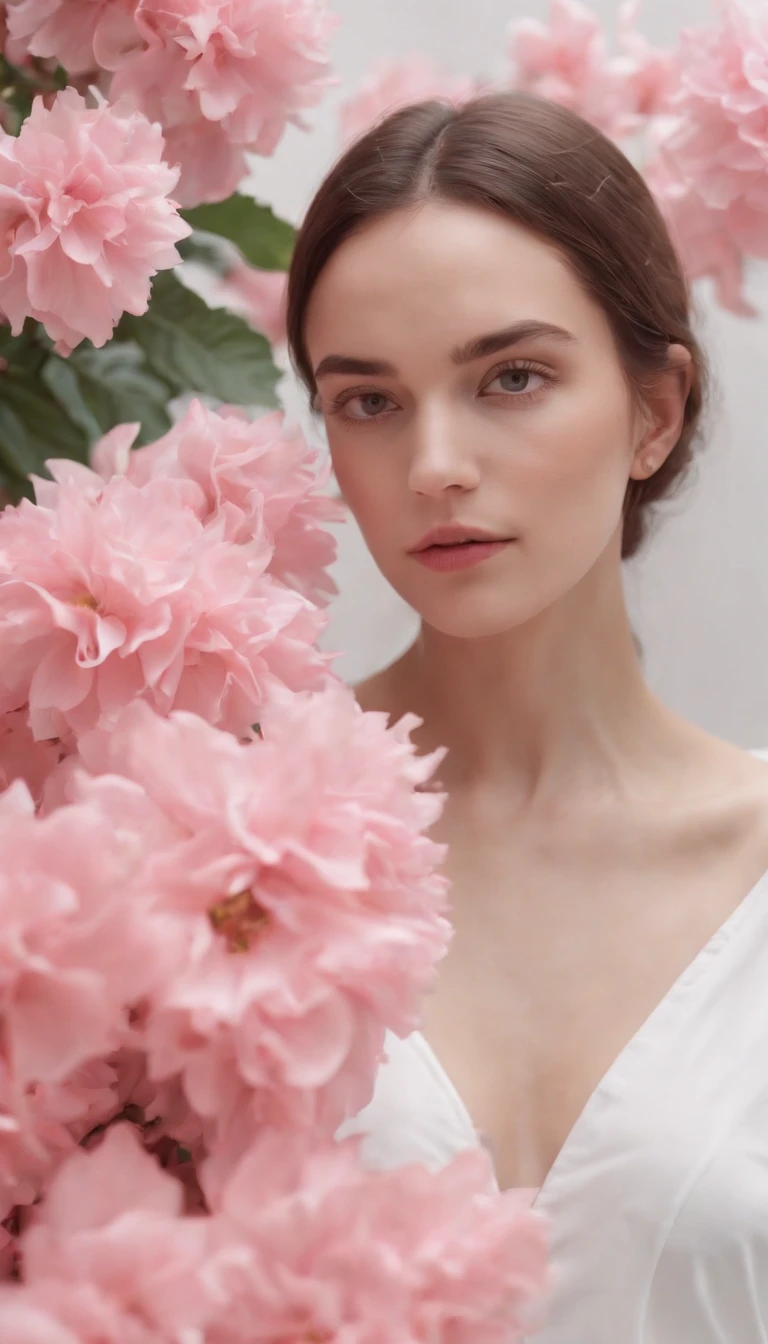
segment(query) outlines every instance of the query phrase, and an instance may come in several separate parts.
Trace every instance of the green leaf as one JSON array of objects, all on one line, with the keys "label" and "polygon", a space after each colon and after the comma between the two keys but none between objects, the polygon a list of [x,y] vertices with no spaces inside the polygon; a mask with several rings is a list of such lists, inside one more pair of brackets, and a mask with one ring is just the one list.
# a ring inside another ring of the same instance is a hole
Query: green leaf
[{"label": "green leaf", "polygon": [[116,331],[116,340],[135,342],[144,352],[152,372],[169,386],[174,394],[193,391],[207,394],[219,400],[240,405],[277,406],[275,387],[279,374],[272,360],[269,342],[241,319],[223,309],[212,309],[200,298],[181,283],[171,271],[164,271],[155,278],[149,311],[139,318],[125,313]]},{"label": "green leaf", "polygon": [[21,333],[17,336],[12,336],[10,326],[4,324],[0,325],[0,356],[10,366],[22,369],[27,373],[38,372],[46,361],[53,347],[53,343],[41,324],[27,318]]},{"label": "green leaf", "polygon": [[166,408],[172,394],[171,387],[150,371],[142,349],[132,342],[111,343],[97,350],[87,343],[77,348],[67,360],[51,357],[44,372],[47,384],[65,407],[73,420],[82,427],[92,441],[118,424],[133,421],[141,421],[141,430],[137,443],[152,442],[170,430],[171,421]]},{"label": "green leaf", "polygon": [[210,234],[195,233],[177,243],[177,249],[183,261],[192,261],[204,266],[217,275],[225,276],[232,266],[231,252],[228,256],[221,240]]},{"label": "green leaf", "polygon": [[0,471],[6,479],[11,493],[22,493],[25,479],[31,473],[47,475],[44,465],[47,458],[66,457],[85,462],[88,456],[88,438],[81,428],[63,411],[61,405],[38,376],[32,375],[22,370],[9,368],[0,378]]},{"label": "green leaf", "polygon": [[275,216],[269,207],[237,192],[226,200],[215,204],[206,204],[181,212],[182,216],[194,229],[226,238],[237,246],[245,259],[253,266],[273,270],[287,270],[290,264],[296,233],[291,225]]},{"label": "green leaf", "polygon": [[24,120],[30,113],[35,96],[42,91],[65,86],[57,85],[47,72],[42,73],[39,63],[33,60],[27,66],[19,67],[12,64],[4,56],[0,56],[0,95],[3,105],[3,129],[17,136]]},{"label": "green leaf", "polygon": [[46,363],[41,372],[42,380],[73,421],[83,431],[90,444],[100,436],[101,427],[83,397],[76,371],[67,360],[53,355]]}]

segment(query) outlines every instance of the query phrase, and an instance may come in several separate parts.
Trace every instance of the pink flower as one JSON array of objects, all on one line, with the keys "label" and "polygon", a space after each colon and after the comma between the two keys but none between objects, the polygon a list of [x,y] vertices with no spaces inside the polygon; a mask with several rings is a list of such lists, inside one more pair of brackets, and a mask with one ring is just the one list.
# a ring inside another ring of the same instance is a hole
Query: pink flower
[{"label": "pink flower", "polygon": [[[628,86],[630,93],[630,107],[634,109],[638,125],[643,119],[663,115],[667,110],[679,79],[679,57],[677,52],[655,47],[633,26],[643,0],[626,0],[619,9],[617,29],[618,44],[622,53],[611,62],[611,67]],[[628,129],[632,131],[634,118],[631,113],[628,119]]]},{"label": "pink flower", "polygon": [[218,1250],[209,1268],[225,1304],[209,1327],[208,1344],[274,1344],[287,1339],[376,1339],[378,1344],[401,1344],[407,1340],[450,1340],[452,1344],[512,1344],[531,1323],[547,1280],[544,1220],[511,1196],[489,1194],[490,1164],[484,1152],[467,1150],[437,1174],[413,1166],[386,1173],[365,1173],[359,1164],[355,1139],[311,1150],[301,1137],[268,1131],[245,1155],[224,1190],[213,1228]]},{"label": "pink flower", "polygon": [[91,782],[88,799],[59,809],[45,818],[35,817],[31,797],[19,781],[0,796],[0,848],[4,856],[0,878],[0,1012],[4,1026],[0,1054],[0,1220],[14,1205],[31,1203],[52,1166],[94,1127],[116,1111],[118,1074],[100,1058],[132,1039],[130,1012],[169,971],[169,950],[161,915],[151,914],[151,900],[143,881],[147,853],[163,831],[140,789],[124,780],[106,778]]},{"label": "pink flower", "polygon": [[578,0],[551,0],[549,23],[527,18],[515,21],[509,27],[508,52],[515,68],[514,86],[570,108],[610,136],[619,138],[637,130],[646,116],[660,111],[666,102],[673,79],[673,57],[653,48],[631,28],[638,3],[622,6],[619,23],[619,38],[625,54],[611,59],[598,17]]},{"label": "pink flower", "polygon": [[95,1060],[76,1068],[64,1082],[32,1083],[21,1089],[6,1062],[0,1060],[0,1219],[24,1224],[25,1216],[58,1166],[88,1136],[112,1120],[119,1110],[116,1072],[106,1061]]},{"label": "pink flower", "polygon": [[202,112],[197,94],[185,88],[188,70],[185,60],[162,47],[147,50],[112,80],[111,95],[140,110],[151,122],[162,124],[164,139],[164,156],[167,162],[176,166],[181,176],[174,195],[182,206],[194,206],[202,202],[217,202],[232,195],[249,170],[243,146],[230,136],[226,122],[207,119]]},{"label": "pink flower", "polygon": [[710,278],[713,282],[718,303],[728,310],[740,316],[755,317],[756,311],[744,296],[744,257],[729,226],[729,212],[708,205],[692,183],[687,183],[674,169],[674,161],[662,155],[654,159],[644,170],[645,177],[664,216],[686,271],[691,280]]},{"label": "pink flower", "polygon": [[335,585],[326,571],[335,558],[335,540],[323,524],[343,519],[343,509],[334,501],[319,492],[328,484],[328,467],[318,473],[315,454],[297,430],[287,430],[282,413],[274,412],[252,420],[237,408],[224,407],[213,413],[194,400],[186,414],[167,435],[152,444],[129,453],[136,427],[120,426],[99,443],[92,454],[94,467],[107,479],[119,471],[140,488],[157,478],[174,480],[187,489],[187,503],[204,525],[220,524],[228,541],[255,546],[269,574],[317,603],[336,593]]},{"label": "pink flower", "polygon": [[6,788],[16,779],[24,780],[36,804],[41,801],[46,781],[67,752],[57,741],[36,741],[32,735],[26,710],[20,709],[0,715],[0,791]]},{"label": "pink flower", "polygon": [[374,66],[357,92],[340,105],[340,126],[343,143],[348,143],[367,131],[378,120],[404,106],[432,99],[437,99],[459,105],[480,91],[476,82],[466,77],[457,77],[440,70],[420,55],[412,55],[399,62],[380,62]]},{"label": "pink flower", "polygon": [[[160,120],[168,136],[170,156],[182,166],[179,196],[184,204],[221,199],[235,188],[237,172],[242,176],[244,148],[263,155],[272,154],[288,122],[302,126],[301,111],[318,103],[329,83],[325,42],[337,24],[325,9],[323,0],[138,0],[135,21],[147,43],[147,51],[119,72],[113,85],[113,97],[125,96],[154,120]],[[217,167],[212,151],[205,157],[213,172],[208,181],[195,161],[197,130],[207,139],[206,122],[220,129],[206,148],[212,150],[214,142],[230,148]]]},{"label": "pink flower", "polygon": [[128,1344],[159,1344],[204,1338],[203,1328],[214,1307],[203,1273],[208,1251],[208,1220],[182,1217],[183,1187],[144,1152],[128,1126],[115,1126],[92,1153],[74,1152],[54,1178],[36,1222],[22,1237],[25,1287],[7,1287],[0,1294],[0,1336],[5,1344],[102,1344],[108,1340]]},{"label": "pink flower", "polygon": [[124,113],[105,105],[90,110],[75,89],[67,88],[48,109],[38,97],[17,138],[2,133],[0,141],[0,307],[17,335],[28,315],[42,322],[62,353],[67,353],[86,337],[99,347],[109,339],[123,311],[141,315],[148,305],[152,275],[180,260],[174,243],[191,232],[168,197],[179,175],[164,164],[162,132],[137,113]]},{"label": "pink flower", "polygon": [[[0,796],[0,848],[4,858],[0,875],[0,1001],[3,1023],[3,1053],[12,1071],[12,1080],[22,1091],[31,1084],[62,1083],[82,1064],[121,1045],[127,1033],[126,1009],[141,998],[166,968],[165,954],[144,916],[140,884],[147,842],[146,825],[130,826],[134,817],[144,818],[146,803],[137,787],[123,780],[102,780],[87,803],[62,808],[43,818],[34,816],[32,799],[19,782]],[[116,814],[122,814],[122,827],[113,829]]]},{"label": "pink flower", "polygon": [[16,1215],[33,1204],[56,1168],[86,1134],[97,1126],[110,1120],[115,1113],[114,1073],[104,1064],[96,1061],[75,1070],[68,1080],[61,1083],[33,1084],[21,1089],[7,1063],[0,1058],[0,1219],[7,1220],[16,1210]]},{"label": "pink flower", "polygon": [[177,834],[177,842],[155,853],[149,881],[158,894],[158,910],[177,927],[163,936],[179,957],[174,973],[153,992],[144,1031],[150,1074],[159,1080],[182,1074],[188,1099],[198,1114],[227,1124],[246,1096],[253,1098],[257,1113],[293,1123],[315,1123],[330,1132],[369,1100],[387,1026],[403,1036],[416,1025],[420,995],[429,987],[448,938],[444,880],[433,871],[443,851],[422,833],[437,818],[442,799],[414,789],[429,776],[436,758],[416,758],[408,738],[414,719],[387,730],[385,715],[362,714],[349,690],[340,686],[314,696],[283,696],[264,710],[261,739],[244,746],[189,714],[160,719],[143,703],[131,704],[111,731],[97,733],[80,741],[85,767],[136,782]]},{"label": "pink flower", "polygon": [[[720,213],[722,225],[712,224],[705,232],[730,240],[733,251],[768,259],[768,21],[764,13],[750,12],[736,0],[720,0],[718,21],[710,26],[689,30],[682,34],[680,86],[671,103],[677,119],[660,147],[669,175],[679,179],[708,210]],[[729,250],[727,242],[715,249],[723,254]]]},{"label": "pink flower", "polygon": [[102,718],[110,719],[133,698],[146,695],[164,714],[174,707],[188,708],[241,735],[255,719],[270,688],[282,681],[295,688],[322,685],[327,679],[327,658],[314,649],[323,616],[310,602],[263,573],[269,550],[258,538],[253,544],[235,545],[224,538],[224,519],[206,530],[189,503],[201,495],[194,483],[156,478],[139,487],[119,476],[107,483],[77,463],[49,463],[60,484],[36,481],[40,505],[26,501],[0,514],[0,713],[27,706],[35,738],[62,738],[66,746]]},{"label": "pink flower", "polygon": [[286,343],[286,291],[287,277],[286,272],[260,269],[241,262],[225,276],[217,294],[217,301],[231,310],[243,316],[274,345],[281,345]]},{"label": "pink flower", "polygon": [[39,1133],[42,1123],[59,1126],[71,1141],[71,1146],[82,1143],[95,1131],[113,1119],[121,1111],[120,1092],[120,1073],[114,1062],[120,1054],[109,1059],[94,1059],[74,1070],[62,1083],[36,1083],[28,1088],[25,1106]]},{"label": "pink flower", "polygon": [[26,55],[53,59],[64,67],[70,76],[92,72],[99,67],[109,70],[115,69],[129,56],[144,45],[133,19],[135,0],[6,0],[10,59],[17,60]]}]

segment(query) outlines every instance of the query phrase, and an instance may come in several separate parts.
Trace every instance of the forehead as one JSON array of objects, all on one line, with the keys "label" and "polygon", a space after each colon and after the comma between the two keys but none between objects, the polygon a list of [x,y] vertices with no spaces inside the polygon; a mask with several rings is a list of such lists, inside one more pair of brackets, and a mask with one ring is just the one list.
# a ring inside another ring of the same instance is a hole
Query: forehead
[{"label": "forehead", "polygon": [[365,349],[384,355],[395,344],[436,341],[447,349],[467,338],[502,327],[520,319],[538,319],[566,327],[580,339],[610,340],[607,321],[600,307],[589,297],[565,259],[552,244],[499,214],[459,203],[431,202],[418,208],[394,212],[369,224],[337,249],[320,275],[308,305],[306,329],[308,346],[313,362],[331,349],[349,354]]}]

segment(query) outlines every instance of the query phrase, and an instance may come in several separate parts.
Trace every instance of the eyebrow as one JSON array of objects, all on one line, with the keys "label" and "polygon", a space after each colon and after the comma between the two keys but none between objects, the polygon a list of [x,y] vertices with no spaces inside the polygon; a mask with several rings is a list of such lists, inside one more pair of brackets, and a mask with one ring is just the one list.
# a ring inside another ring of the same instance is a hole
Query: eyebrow
[{"label": "eyebrow", "polygon": [[[480,336],[452,350],[450,354],[451,361],[459,367],[509,348],[524,341],[542,337],[573,344],[577,339],[572,333],[557,325],[528,318],[498,331]],[[388,361],[366,359],[340,354],[329,354],[322,359],[314,371],[315,380],[333,374],[344,374],[398,377],[398,369]]]}]

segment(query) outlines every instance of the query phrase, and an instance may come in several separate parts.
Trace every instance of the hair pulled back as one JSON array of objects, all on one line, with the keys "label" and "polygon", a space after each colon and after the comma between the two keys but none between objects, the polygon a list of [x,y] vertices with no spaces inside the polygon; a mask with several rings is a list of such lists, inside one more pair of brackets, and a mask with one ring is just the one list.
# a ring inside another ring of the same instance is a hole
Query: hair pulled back
[{"label": "hair pulled back", "polygon": [[650,506],[675,492],[691,463],[707,382],[706,361],[691,328],[689,287],[663,218],[643,178],[613,142],[574,113],[532,95],[504,91],[480,96],[458,108],[436,101],[421,102],[393,113],[352,144],[334,165],[314,197],[297,238],[289,276],[287,322],[289,346],[296,369],[312,395],[316,390],[305,341],[306,310],[322,268],[345,239],[378,217],[437,198],[488,209],[526,227],[560,249],[585,288],[606,313],[623,367],[641,406],[644,386],[668,366],[668,344],[679,343],[692,354],[693,379],[679,439],[664,463],[649,479],[629,481],[623,508],[622,559],[634,556],[647,534]]}]

